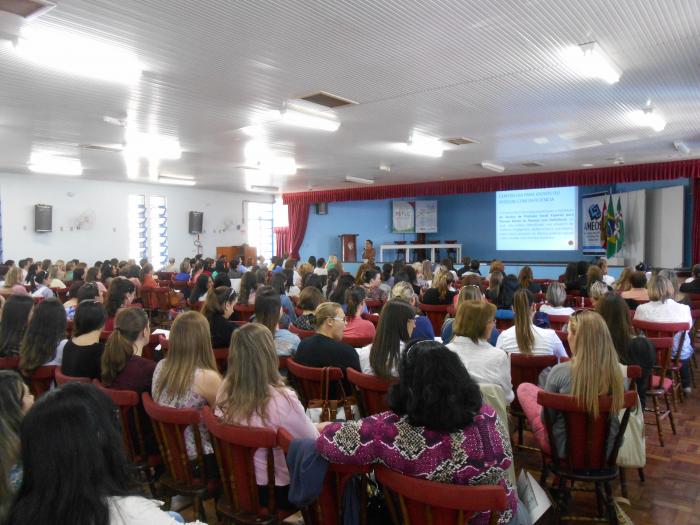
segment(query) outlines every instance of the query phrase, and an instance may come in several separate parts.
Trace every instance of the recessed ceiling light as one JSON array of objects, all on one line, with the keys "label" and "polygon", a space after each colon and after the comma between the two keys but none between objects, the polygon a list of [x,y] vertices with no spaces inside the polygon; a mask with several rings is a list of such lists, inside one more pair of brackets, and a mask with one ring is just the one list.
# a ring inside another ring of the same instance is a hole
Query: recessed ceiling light
[{"label": "recessed ceiling light", "polygon": [[592,167],[595,165],[591,163],[584,163],[583,162],[582,167]]},{"label": "recessed ceiling light", "polygon": [[83,171],[82,165],[80,159],[66,156],[53,152],[34,152],[31,155],[28,167],[30,171],[37,173],[71,176],[78,176],[82,175]]},{"label": "recessed ceiling light", "polygon": [[505,167],[501,165],[490,162],[484,161],[479,164],[485,169],[487,169],[492,171],[499,172],[499,173],[505,171]]},{"label": "recessed ceiling light", "polygon": [[251,191],[270,192],[277,192],[279,191],[279,187],[275,186],[253,185],[251,185],[250,188]]},{"label": "recessed ceiling light", "polygon": [[284,108],[279,113],[279,118],[282,123],[294,126],[318,130],[334,132],[338,130],[341,124],[336,115],[322,106],[299,100],[291,100],[286,103]]},{"label": "recessed ceiling light", "polygon": [[445,148],[443,142],[440,138],[427,135],[417,131],[414,131],[408,141],[406,150],[412,153],[420,155],[439,158],[441,157]]},{"label": "recessed ceiling light", "polygon": [[534,142],[541,145],[549,143],[549,139],[546,137],[540,137],[533,139],[533,143]]},{"label": "recessed ceiling light", "polygon": [[666,125],[666,121],[659,113],[655,111],[653,107],[648,106],[638,110],[632,111],[628,113],[628,118],[636,125],[642,127],[648,127],[657,132],[662,131]]},{"label": "recessed ceiling light", "polygon": [[563,50],[561,55],[565,63],[573,70],[581,76],[593,78],[599,78],[610,84],[618,82],[622,73],[620,70],[595,41],[583,44],[569,47]]}]

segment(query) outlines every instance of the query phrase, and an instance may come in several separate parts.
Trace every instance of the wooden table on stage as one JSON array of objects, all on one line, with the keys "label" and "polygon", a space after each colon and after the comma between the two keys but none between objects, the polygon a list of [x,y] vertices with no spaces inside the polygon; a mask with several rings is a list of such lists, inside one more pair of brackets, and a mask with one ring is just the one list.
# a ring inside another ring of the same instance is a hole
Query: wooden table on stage
[{"label": "wooden table on stage", "polygon": [[382,244],[380,247],[380,261],[385,261],[384,256],[384,251],[387,250],[405,251],[406,262],[410,260],[409,256],[411,250],[420,249],[426,249],[430,250],[430,260],[435,262],[435,249],[455,249],[457,254],[456,259],[457,261],[461,261],[462,253],[462,244],[413,244],[409,245],[387,244]]}]

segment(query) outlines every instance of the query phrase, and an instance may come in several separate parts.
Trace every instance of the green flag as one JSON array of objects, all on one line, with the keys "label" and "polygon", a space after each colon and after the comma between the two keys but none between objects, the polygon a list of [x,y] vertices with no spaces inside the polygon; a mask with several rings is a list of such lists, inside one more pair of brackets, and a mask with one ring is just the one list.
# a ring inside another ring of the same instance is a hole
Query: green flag
[{"label": "green flag", "polygon": [[622,250],[624,242],[624,223],[621,204],[621,200],[619,196],[618,197],[616,212],[616,231],[617,235],[616,248],[618,253]]},{"label": "green flag", "polygon": [[609,258],[613,257],[617,252],[617,248],[616,243],[617,239],[616,235],[615,212],[612,196],[610,194],[607,211],[606,220],[607,248],[606,255]]}]

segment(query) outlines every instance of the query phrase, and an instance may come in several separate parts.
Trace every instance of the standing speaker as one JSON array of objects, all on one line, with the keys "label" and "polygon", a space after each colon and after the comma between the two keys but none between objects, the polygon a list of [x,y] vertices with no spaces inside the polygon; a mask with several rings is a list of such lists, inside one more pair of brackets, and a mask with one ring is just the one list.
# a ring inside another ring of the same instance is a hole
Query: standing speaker
[{"label": "standing speaker", "polygon": [[315,204],[316,210],[316,214],[321,215],[326,215],[328,212],[328,203],[317,203]]},{"label": "standing speaker", "polygon": [[34,220],[35,218],[35,232],[52,232],[52,206],[50,205],[37,204],[35,207]]},{"label": "standing speaker", "polygon": [[202,233],[203,225],[203,212],[193,211],[189,211],[189,233],[193,234],[197,234]]}]

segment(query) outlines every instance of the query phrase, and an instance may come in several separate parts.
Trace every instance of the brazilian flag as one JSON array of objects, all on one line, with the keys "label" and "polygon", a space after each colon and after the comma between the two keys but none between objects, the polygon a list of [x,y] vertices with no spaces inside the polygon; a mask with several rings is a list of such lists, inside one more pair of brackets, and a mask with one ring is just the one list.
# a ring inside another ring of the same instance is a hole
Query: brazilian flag
[{"label": "brazilian flag", "polygon": [[607,245],[606,256],[609,258],[613,257],[617,252],[617,240],[616,221],[615,210],[612,198],[612,195],[610,195],[607,209],[606,220]]},{"label": "brazilian flag", "polygon": [[621,204],[620,195],[618,198],[616,209],[616,228],[617,234],[616,249],[618,253],[622,250],[624,242],[624,224]]}]

